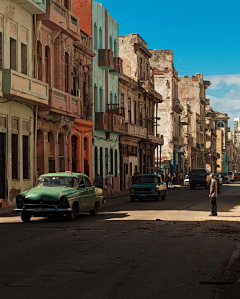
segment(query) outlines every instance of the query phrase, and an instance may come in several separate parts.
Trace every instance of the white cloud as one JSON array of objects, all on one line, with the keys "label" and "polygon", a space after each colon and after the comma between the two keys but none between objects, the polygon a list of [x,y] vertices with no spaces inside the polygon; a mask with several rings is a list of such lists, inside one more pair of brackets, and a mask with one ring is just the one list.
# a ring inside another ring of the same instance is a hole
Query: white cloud
[{"label": "white cloud", "polygon": [[206,76],[205,79],[211,81],[212,84],[211,85],[208,90],[221,89],[223,85],[228,87],[232,86],[236,86],[239,90],[240,88],[240,74],[235,74],[233,75],[220,75],[210,76]]}]

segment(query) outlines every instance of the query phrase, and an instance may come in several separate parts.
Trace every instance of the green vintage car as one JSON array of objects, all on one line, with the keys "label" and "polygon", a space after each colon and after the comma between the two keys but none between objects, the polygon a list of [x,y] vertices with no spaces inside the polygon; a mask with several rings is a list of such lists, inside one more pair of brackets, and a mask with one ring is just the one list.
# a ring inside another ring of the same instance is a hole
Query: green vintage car
[{"label": "green vintage car", "polygon": [[162,178],[160,175],[154,174],[142,174],[144,175],[140,175],[136,176],[134,183],[131,187],[130,190],[131,201],[133,202],[137,199],[141,200],[142,199],[149,198],[154,199],[157,201],[160,199],[164,200],[166,199],[166,195],[167,189],[166,184],[162,182]]},{"label": "green vintage car", "polygon": [[30,221],[32,216],[43,217],[48,217],[52,215],[65,215],[70,220],[74,220],[77,214],[86,212],[90,212],[91,215],[96,215],[99,207],[103,200],[103,190],[92,186],[90,179],[85,174],[66,172],[64,173],[52,173],[41,175],[39,178],[37,186],[30,190],[19,193],[16,198],[17,208],[14,212],[21,212],[21,219],[25,222]]}]

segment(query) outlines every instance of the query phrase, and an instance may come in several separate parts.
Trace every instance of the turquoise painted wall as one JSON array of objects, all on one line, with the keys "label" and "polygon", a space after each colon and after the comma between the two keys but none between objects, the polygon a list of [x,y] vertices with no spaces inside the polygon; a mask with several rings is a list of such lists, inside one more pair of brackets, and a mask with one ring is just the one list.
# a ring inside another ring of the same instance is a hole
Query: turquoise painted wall
[{"label": "turquoise painted wall", "polygon": [[[93,120],[95,120],[95,112],[106,112],[106,92],[105,88],[106,80],[108,80],[108,103],[118,103],[118,76],[111,75],[108,70],[107,79],[105,76],[105,70],[98,67],[98,49],[105,49],[106,40],[107,38],[108,48],[114,51],[114,56],[118,57],[118,23],[111,17],[109,13],[105,14],[105,8],[94,1],[93,0],[92,9],[92,21],[93,43],[93,50],[96,55],[93,59],[93,103],[94,107],[93,112]],[[93,147],[93,161],[95,161],[95,146],[98,150],[98,161],[97,170],[100,174],[100,147],[103,151],[103,177],[106,177],[107,173],[112,168],[115,176],[119,177],[119,134],[114,132],[110,132],[110,138],[106,140],[106,131],[94,130],[93,135],[94,142]],[[114,154],[113,165],[111,168],[110,153],[111,148]],[[93,167],[93,176],[95,176],[95,164]],[[105,34],[106,30],[105,24],[107,24],[107,35]],[[107,20],[104,19],[106,15]],[[105,154],[107,150],[108,155]],[[117,159],[115,155],[117,152]],[[114,161],[117,160],[117,163]]]}]

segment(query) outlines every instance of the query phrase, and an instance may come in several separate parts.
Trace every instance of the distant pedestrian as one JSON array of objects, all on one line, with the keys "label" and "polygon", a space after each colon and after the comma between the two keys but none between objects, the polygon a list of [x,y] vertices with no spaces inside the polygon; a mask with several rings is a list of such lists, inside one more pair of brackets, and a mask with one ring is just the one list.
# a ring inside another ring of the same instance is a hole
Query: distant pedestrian
[{"label": "distant pedestrian", "polygon": [[136,180],[137,174],[138,173],[134,173],[134,174],[131,179],[132,186],[133,185],[134,185]]},{"label": "distant pedestrian", "polygon": [[107,195],[113,195],[113,180],[114,176],[110,171],[109,173],[106,177],[107,189]]},{"label": "distant pedestrian", "polygon": [[208,216],[217,216],[217,200],[218,186],[217,182],[214,177],[214,175],[212,172],[210,175],[211,182],[210,187],[210,191],[209,196],[211,207],[211,214]]},{"label": "distant pedestrian", "polygon": [[103,189],[101,188],[103,188],[102,179],[98,173],[95,179],[94,178],[94,183],[93,183],[95,187]]},{"label": "distant pedestrian", "polygon": [[183,176],[182,171],[179,175],[179,181],[181,186],[182,186],[183,180]]}]

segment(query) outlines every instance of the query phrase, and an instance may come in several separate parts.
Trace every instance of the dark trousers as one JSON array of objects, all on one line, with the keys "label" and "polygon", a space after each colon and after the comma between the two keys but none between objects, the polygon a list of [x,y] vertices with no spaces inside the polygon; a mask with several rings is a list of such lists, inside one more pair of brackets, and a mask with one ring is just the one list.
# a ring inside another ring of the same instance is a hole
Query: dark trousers
[{"label": "dark trousers", "polygon": [[217,198],[215,197],[211,197],[210,201],[211,207],[211,214],[217,214],[217,201],[216,203]]}]

